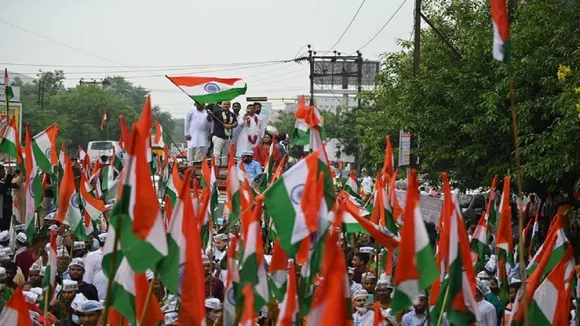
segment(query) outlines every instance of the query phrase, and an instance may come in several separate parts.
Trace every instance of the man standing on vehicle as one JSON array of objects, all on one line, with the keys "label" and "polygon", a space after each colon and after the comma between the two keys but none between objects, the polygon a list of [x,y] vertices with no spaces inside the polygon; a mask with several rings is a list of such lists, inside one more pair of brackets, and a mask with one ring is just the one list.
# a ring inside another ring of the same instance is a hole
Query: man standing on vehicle
[{"label": "man standing on vehicle", "polygon": [[[241,104],[238,102],[234,102],[232,105],[233,114],[237,123],[241,109]],[[240,132],[242,128],[242,126],[238,124],[235,128],[232,129],[232,138],[231,140],[236,143],[237,143]]]},{"label": "man standing on vehicle", "polygon": [[212,118],[206,111],[204,105],[196,102],[195,104],[195,108],[190,109],[187,113],[185,118],[184,125],[185,139],[187,140],[188,156],[188,161],[200,161],[204,158],[209,145],[208,138],[210,131],[210,123]]},{"label": "man standing on vehicle", "polygon": [[261,113],[262,105],[261,103],[257,102],[254,103],[254,108],[255,112],[258,116],[259,120],[259,142],[263,138],[266,132],[268,122],[268,118],[265,114]]},{"label": "man standing on vehicle", "polygon": [[215,117],[213,120],[213,130],[212,134],[213,154],[219,164],[223,165],[227,164],[228,156],[229,144],[232,138],[233,129],[238,126],[237,119],[230,110],[231,105],[229,101],[223,101],[221,107],[217,105],[213,113]]}]

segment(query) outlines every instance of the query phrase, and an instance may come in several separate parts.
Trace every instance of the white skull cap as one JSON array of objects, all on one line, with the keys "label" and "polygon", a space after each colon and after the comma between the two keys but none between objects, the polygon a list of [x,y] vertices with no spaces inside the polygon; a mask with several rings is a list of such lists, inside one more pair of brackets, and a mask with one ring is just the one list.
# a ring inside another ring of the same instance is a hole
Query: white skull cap
[{"label": "white skull cap", "polygon": [[85,313],[90,312],[99,311],[103,310],[103,306],[99,301],[93,300],[86,300],[79,304],[79,309],[77,310],[81,313]]},{"label": "white skull cap", "polygon": [[71,309],[76,310],[74,311],[79,311],[79,305],[88,300],[82,293],[77,293],[74,298],[71,304]]},{"label": "white skull cap", "polygon": [[221,307],[221,302],[219,299],[215,298],[208,298],[206,299],[205,300],[205,307],[211,309],[220,309]]},{"label": "white skull cap", "polygon": [[0,242],[5,242],[10,240],[10,234],[9,232],[5,230],[5,231],[0,232]]},{"label": "white skull cap", "polygon": [[77,291],[78,289],[78,282],[73,280],[64,279],[62,282],[62,291]]},{"label": "white skull cap", "polygon": [[353,299],[355,299],[359,297],[367,297],[368,293],[366,290],[362,289],[358,290],[353,293]]},{"label": "white skull cap", "polygon": [[86,248],[85,243],[82,241],[74,241],[73,246],[73,250],[82,250]]},{"label": "white skull cap", "polygon": [[16,237],[16,241],[22,244],[26,244],[28,240],[26,234],[22,232],[19,232]]},{"label": "white skull cap", "polygon": [[359,250],[360,253],[370,254],[371,255],[375,255],[375,249],[371,247],[361,247]]},{"label": "white skull cap", "polygon": [[85,268],[84,264],[84,260],[81,258],[74,258],[69,265],[69,269],[72,266],[76,266],[80,267],[84,269]]},{"label": "white skull cap", "polygon": [[28,304],[29,303],[35,304],[38,298],[38,296],[37,294],[30,291],[23,291],[23,296],[24,294],[25,300]]}]

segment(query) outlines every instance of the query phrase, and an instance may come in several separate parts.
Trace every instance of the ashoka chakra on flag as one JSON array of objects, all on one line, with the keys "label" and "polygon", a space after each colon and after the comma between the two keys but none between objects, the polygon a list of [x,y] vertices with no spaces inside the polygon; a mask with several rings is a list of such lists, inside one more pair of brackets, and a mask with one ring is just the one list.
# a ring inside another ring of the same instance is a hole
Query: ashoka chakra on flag
[{"label": "ashoka chakra on flag", "polygon": [[246,93],[247,87],[246,83],[241,78],[228,78],[206,77],[184,76],[166,76],[170,81],[178,87],[195,101],[203,104],[220,102],[221,101],[230,101],[237,97]]}]

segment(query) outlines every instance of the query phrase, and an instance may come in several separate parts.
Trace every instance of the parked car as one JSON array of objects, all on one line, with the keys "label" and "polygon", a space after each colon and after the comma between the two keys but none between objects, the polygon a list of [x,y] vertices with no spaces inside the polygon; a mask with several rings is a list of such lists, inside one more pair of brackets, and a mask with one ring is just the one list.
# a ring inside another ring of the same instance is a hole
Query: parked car
[{"label": "parked car", "polygon": [[463,218],[472,222],[477,223],[481,217],[486,208],[487,202],[489,197],[489,193],[479,193],[477,194],[460,194],[460,207]]}]

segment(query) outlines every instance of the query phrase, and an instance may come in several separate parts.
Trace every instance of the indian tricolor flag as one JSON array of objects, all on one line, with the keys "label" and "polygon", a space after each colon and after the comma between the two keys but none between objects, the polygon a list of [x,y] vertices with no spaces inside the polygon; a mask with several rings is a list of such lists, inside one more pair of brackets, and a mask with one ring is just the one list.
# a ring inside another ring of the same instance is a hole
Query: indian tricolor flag
[{"label": "indian tricolor flag", "polygon": [[533,324],[538,326],[561,325],[569,325],[569,318],[570,295],[571,289],[567,286],[574,268],[574,262],[573,257],[569,257],[573,259],[562,259],[558,263],[534,292],[530,309],[529,310],[529,319],[534,321]]},{"label": "indian tricolor flag", "polygon": [[[110,225],[120,230],[120,241],[123,252],[128,262],[137,273],[143,273],[149,269],[154,269],[157,264],[167,253],[167,243],[165,229],[156,193],[151,180],[150,171],[146,155],[147,137],[142,135],[148,135],[147,131],[142,132],[140,126],[133,126],[131,140],[127,150],[127,163],[123,171],[123,177],[121,195],[116,204],[116,209],[110,219]],[[146,255],[147,259],[142,258]]]},{"label": "indian tricolor flag", "polygon": [[479,270],[485,263],[485,251],[487,247],[487,241],[490,230],[491,219],[492,213],[494,221],[496,218],[496,214],[494,200],[496,184],[497,184],[498,175],[495,176],[492,182],[492,186],[490,190],[490,195],[488,200],[487,209],[480,219],[476,228],[473,234],[470,246],[472,263],[474,264],[475,270]]},{"label": "indian tricolor flag", "polygon": [[225,285],[226,290],[225,291],[224,297],[228,299],[224,300],[223,307],[223,317],[224,325],[234,325],[236,317],[236,300],[231,300],[228,298],[234,298],[236,297],[235,293],[239,282],[239,276],[238,261],[236,258],[236,253],[238,240],[238,236],[236,234],[230,241],[228,248],[227,261],[227,277]]},{"label": "indian tricolor flag", "polygon": [[[350,215],[358,224],[372,237],[385,248],[392,252],[393,252],[395,248],[399,246],[400,240],[397,236],[392,233],[387,229],[376,224],[369,220],[362,218],[355,208],[348,204],[349,203],[344,203],[345,212],[344,213],[343,218]],[[347,194],[343,193],[343,198],[345,198]],[[344,219],[342,223],[345,223]]]},{"label": "indian tricolor flag", "polygon": [[[350,294],[350,288],[347,268],[343,252],[338,246],[338,232],[330,231],[330,234],[324,242],[324,257],[323,268],[321,273],[322,279],[320,286],[318,286],[315,292],[312,307],[308,314],[308,325],[327,325],[342,326],[353,325],[351,309]],[[337,213],[339,221],[341,213]]]},{"label": "indian tricolor flag", "polygon": [[[355,219],[354,214],[351,214],[348,210],[343,212],[342,226],[343,232],[350,233],[366,232],[363,226]],[[343,189],[340,194],[341,198],[337,199],[343,201],[345,205],[349,207],[350,211],[355,212],[361,217],[368,216],[370,213],[364,208],[359,205],[355,198],[345,191]],[[329,220],[334,221],[335,219],[335,211],[337,207],[335,206],[329,213]]]},{"label": "indian tricolor flag", "polygon": [[113,184],[114,178],[114,167],[111,165],[105,165],[101,170],[102,179],[100,180],[101,182],[101,189],[103,193],[107,193],[111,188]]},{"label": "indian tricolor flag", "polygon": [[26,302],[21,288],[17,288],[12,295],[8,300],[2,310],[0,314],[0,325],[6,325],[23,326],[32,325],[31,317],[30,316],[28,306]]},{"label": "indian tricolor flag", "polygon": [[[531,260],[526,268],[526,273],[529,275],[536,269],[543,256],[549,255],[548,262],[544,271],[544,275],[551,271],[554,267],[562,258],[568,246],[568,241],[561,222],[562,216],[558,213],[553,219],[551,223],[547,239],[538,250]],[[548,238],[556,238],[552,247],[546,247],[545,244],[548,243]]]},{"label": "indian tricolor flag", "polygon": [[155,131],[154,146],[162,147],[162,148],[166,146],[164,141],[164,137],[162,125],[158,122],[160,121],[155,120]]},{"label": "indian tricolor flag", "polygon": [[247,87],[246,83],[239,78],[196,77],[194,76],[166,76],[169,80],[195,101],[202,104],[211,103],[216,103],[222,101],[230,101],[237,97],[246,93]]},{"label": "indian tricolor flag", "polygon": [[241,326],[255,326],[254,317],[255,316],[254,309],[254,295],[252,287],[250,284],[246,284],[243,288],[242,294],[244,297],[244,301],[243,312],[241,320],[239,324]]},{"label": "indian tricolor flag", "polygon": [[351,170],[348,178],[345,184],[344,190],[349,193],[352,197],[360,198],[358,184],[356,178],[356,174],[354,170]]},{"label": "indian tricolor flag", "polygon": [[50,236],[50,250],[48,253],[48,264],[46,265],[46,269],[44,273],[43,281],[42,285],[46,292],[44,297],[50,301],[54,298],[53,297],[56,285],[57,263],[57,245],[56,238],[57,236],[56,231],[51,231]]},{"label": "indian tricolor flag", "polygon": [[181,189],[182,185],[182,181],[179,175],[177,162],[174,158],[174,163],[172,164],[171,173],[168,180],[165,190],[165,194],[169,197],[172,207],[175,207],[177,201],[179,196],[178,189]]},{"label": "indian tricolor flag", "polygon": [[443,173],[444,195],[444,201],[441,216],[444,220],[444,224],[449,227],[449,234],[448,251],[446,257],[447,267],[446,265],[447,277],[443,282],[441,291],[444,295],[440,293],[438,302],[431,315],[431,322],[438,323],[441,318],[441,314],[447,312],[447,318],[452,325],[467,325],[475,322],[478,318],[477,304],[474,295],[476,289],[475,276],[475,271],[471,262],[470,252],[467,234],[463,223],[463,219],[459,211],[459,206],[456,193],[451,193],[449,182],[446,173]]},{"label": "indian tricolor flag", "polygon": [[78,160],[80,161],[84,161],[85,157],[86,157],[86,153],[80,145],[78,145]]},{"label": "indian tricolor flag", "polygon": [[278,239],[275,239],[274,243],[272,256],[269,267],[268,271],[269,277],[269,285],[272,292],[277,301],[281,302],[284,298],[287,289],[288,271],[288,266],[289,262],[287,256],[285,252],[280,245]]},{"label": "indian tricolor flag", "polygon": [[267,212],[271,216],[282,247],[290,257],[295,257],[301,241],[310,235],[311,231],[307,223],[305,212],[302,205],[302,200],[306,182],[310,173],[314,172],[316,176],[323,173],[324,195],[320,203],[319,216],[327,217],[329,210],[333,207],[335,200],[335,194],[332,180],[330,170],[327,164],[322,148],[320,148],[296,164],[282,175],[282,177],[275,181],[266,193],[264,202]]},{"label": "indian tricolor flag", "polygon": [[394,159],[392,147],[390,139],[390,135],[386,135],[386,148],[384,161],[382,170],[381,171],[384,176],[388,179],[389,179],[393,176],[394,172]]},{"label": "indian tricolor flag", "polygon": [[322,122],[322,118],[319,111],[313,106],[306,106],[304,96],[301,96],[295,113],[296,119],[294,130],[292,136],[292,144],[299,146],[310,145],[311,152],[323,146],[323,142],[326,138],[326,132]]},{"label": "indian tricolor flag", "polygon": [[296,322],[298,311],[298,301],[297,290],[296,273],[294,264],[294,260],[288,260],[287,265],[289,266],[287,275],[288,283],[288,290],[285,295],[283,300],[280,304],[280,311],[278,315],[277,325],[284,326],[292,326],[296,324]]},{"label": "indian tricolor flag", "polygon": [[36,209],[39,207],[42,200],[43,192],[43,187],[41,178],[41,174],[36,163],[34,155],[29,125],[26,126],[26,138],[25,157],[26,155],[25,165],[26,179],[25,212],[26,234],[29,239],[32,239],[34,234],[35,226]]},{"label": "indian tricolor flag", "polygon": [[510,52],[510,37],[509,24],[506,0],[491,0],[491,12],[494,36],[493,45],[493,57],[497,60],[507,62],[509,62]]},{"label": "indian tricolor flag", "polygon": [[[182,324],[200,325],[205,319],[205,309],[204,305],[205,295],[205,280],[201,253],[202,249],[190,194],[190,182],[182,182],[179,197],[175,206],[167,234],[168,254],[162,261],[159,268],[160,279],[165,283],[172,293],[181,293],[181,302],[179,319]],[[181,267],[183,271],[183,282],[182,289],[188,289],[184,291],[179,288],[179,277]],[[185,175],[185,180],[190,180],[192,170],[188,170]]]},{"label": "indian tricolor flag", "polygon": [[101,122],[100,129],[102,131],[104,130],[105,126],[108,116],[106,109],[105,111],[103,111]]},{"label": "indian tricolor flag", "polygon": [[392,302],[392,309],[395,314],[403,311],[413,304],[418,304],[421,292],[426,290],[437,278],[439,274],[439,270],[435,262],[432,249],[430,245],[429,239],[418,204],[419,198],[417,179],[417,171],[413,168],[410,174],[405,211],[404,222],[400,232],[401,237],[399,255],[399,259],[396,266],[394,282],[395,286],[394,295]]},{"label": "indian tricolor flag", "polygon": [[506,270],[506,262],[509,261],[513,266],[513,257],[512,253],[513,249],[513,241],[511,223],[510,191],[510,176],[504,177],[503,191],[500,203],[500,217],[499,224],[496,235],[496,253],[498,257],[498,275],[500,287],[500,297],[503,301],[507,299],[508,282],[508,278]]},{"label": "indian tricolor flag", "polygon": [[[159,303],[155,295],[151,295],[148,305],[145,307],[149,283],[144,273],[140,274],[136,274],[129,264],[126,258],[123,258],[115,274],[110,296],[110,305],[123,316],[128,319],[132,325],[153,325],[163,320],[163,315],[161,311]],[[102,270],[107,274],[109,271]],[[144,315],[143,321],[140,317]],[[109,232],[108,240],[111,235]]]},{"label": "indian tricolor flag", "polygon": [[53,174],[52,166],[58,163],[58,154],[56,144],[56,138],[58,134],[58,129],[56,123],[55,123],[38,134],[33,137],[32,145],[33,153],[35,157],[36,163],[41,170],[46,173]]},{"label": "indian tricolor flag", "polygon": [[17,159],[18,157],[18,149],[20,146],[20,140],[18,136],[18,132],[16,124],[16,118],[11,118],[0,142],[0,152],[6,153],[11,157]]},{"label": "indian tricolor flag", "polygon": [[65,154],[65,170],[61,186],[59,191],[58,206],[57,214],[55,220],[61,223],[65,223],[70,226],[72,231],[78,239],[86,240],[87,236],[85,230],[84,218],[79,207],[82,205],[81,198],[75,189],[74,176],[69,158],[67,154]]},{"label": "indian tricolor flag", "polygon": [[83,206],[84,214],[84,219],[85,229],[88,228],[92,221],[97,221],[102,214],[105,210],[105,205],[103,201],[98,199],[94,197],[89,193],[90,185],[89,185],[85,175],[81,173],[80,180],[80,186],[79,188]]},{"label": "indian tricolor flag", "polygon": [[[243,254],[240,263],[241,267],[240,278],[240,286],[244,287],[247,284],[251,284],[254,289],[254,293],[255,297],[254,304],[255,311],[258,311],[264,304],[268,302],[269,296],[269,291],[265,295],[259,291],[262,279],[261,271],[264,267],[264,256],[262,240],[260,218],[262,211],[263,198],[258,196],[253,211],[249,211],[251,204],[251,197],[249,197],[247,202],[243,200],[242,205],[242,209],[248,211],[242,215],[242,223],[244,246]],[[245,180],[244,187],[249,189],[249,184]],[[267,288],[267,274],[265,278]]]}]

